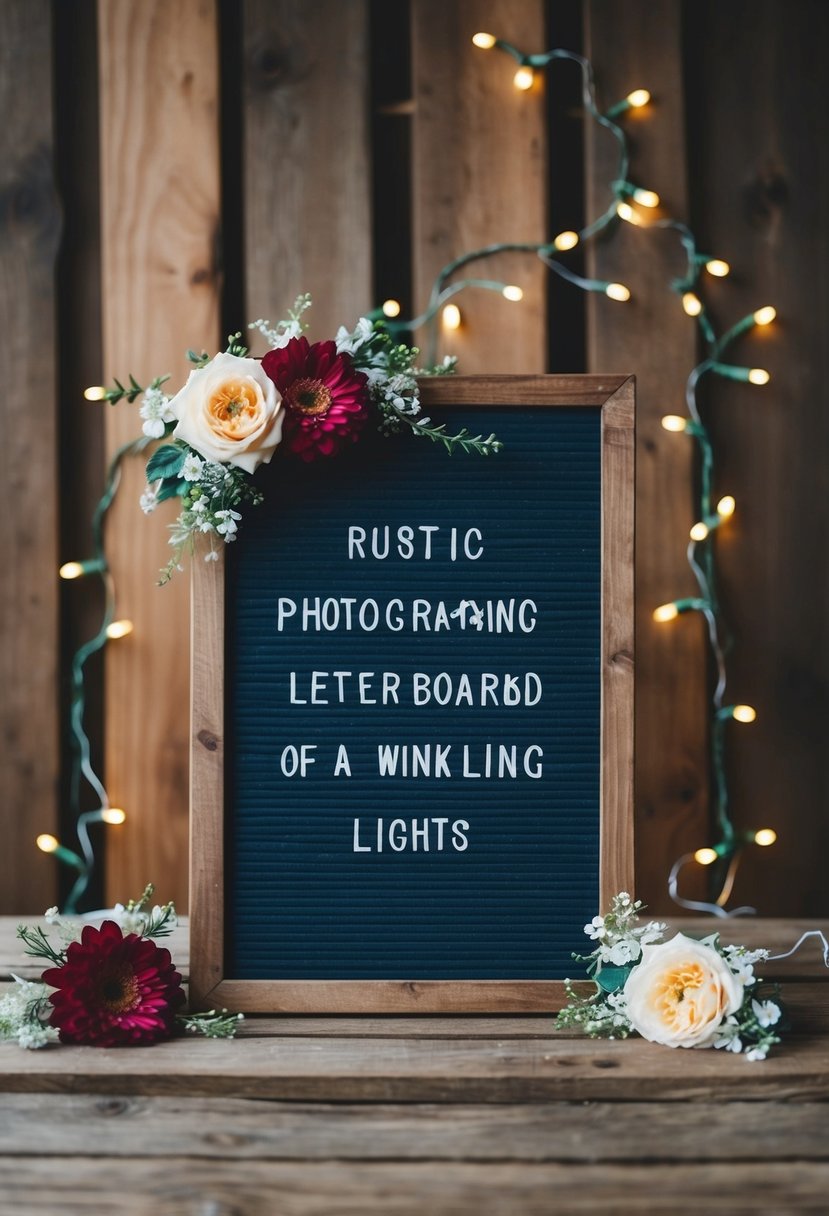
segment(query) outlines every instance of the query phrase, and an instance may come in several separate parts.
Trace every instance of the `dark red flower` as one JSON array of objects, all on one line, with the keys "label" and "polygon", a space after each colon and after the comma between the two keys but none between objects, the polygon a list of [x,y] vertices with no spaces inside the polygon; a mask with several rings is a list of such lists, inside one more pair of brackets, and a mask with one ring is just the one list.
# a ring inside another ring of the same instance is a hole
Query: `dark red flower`
[{"label": "dark red flower", "polygon": [[80,942],[73,942],[67,947],[66,961],[62,966],[44,971],[42,981],[58,990],[49,996],[54,1008],[49,1020],[51,1025],[59,1029],[61,1041],[69,1044],[98,1046],[147,1045],[169,1037],[173,1033],[175,1014],[184,1001],[180,974],[174,969],[169,951],[135,934],[124,936],[119,924],[106,920],[99,929],[89,925],[84,928]]},{"label": "dark red flower", "polygon": [[306,461],[335,454],[347,442],[356,440],[368,417],[367,375],[354,369],[349,353],[337,354],[335,341],[320,342],[310,345],[305,337],[292,338],[285,347],[268,352],[262,359],[262,367],[280,391],[285,406],[284,437],[290,449]]}]

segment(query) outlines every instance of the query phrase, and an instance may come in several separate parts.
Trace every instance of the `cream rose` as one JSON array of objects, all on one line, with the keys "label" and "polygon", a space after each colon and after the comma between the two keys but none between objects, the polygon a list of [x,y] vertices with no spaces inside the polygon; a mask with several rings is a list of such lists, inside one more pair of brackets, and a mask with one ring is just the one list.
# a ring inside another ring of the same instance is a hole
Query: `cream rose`
[{"label": "cream rose", "polygon": [[672,1047],[710,1047],[724,1018],[740,1009],[744,998],[743,985],[729,968],[725,959],[715,949],[678,933],[667,943],[643,945],[642,960],[630,974],[624,989],[631,1026],[647,1040]]},{"label": "cream rose", "polygon": [[209,461],[233,464],[251,473],[261,464],[269,462],[281,440],[284,411],[280,394],[257,360],[221,352],[205,367],[192,371],[185,385],[169,403],[169,408],[178,420],[173,436],[183,440]]}]

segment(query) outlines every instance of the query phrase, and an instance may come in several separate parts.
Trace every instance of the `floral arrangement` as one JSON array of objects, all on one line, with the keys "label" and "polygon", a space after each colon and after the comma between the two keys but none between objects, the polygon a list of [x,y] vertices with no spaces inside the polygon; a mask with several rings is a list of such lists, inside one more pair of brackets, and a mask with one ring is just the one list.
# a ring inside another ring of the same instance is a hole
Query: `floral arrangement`
[{"label": "floral arrangement", "polygon": [[177,922],[173,903],[148,908],[154,887],[148,885],[139,900],[115,906],[116,919],[105,920],[100,928],[61,917],[55,907],[47,911],[44,919],[57,930],[62,942],[56,946],[42,927],[18,926],[18,937],[25,943],[25,954],[50,963],[37,983],[16,977],[13,989],[0,999],[0,1039],[16,1041],[20,1047],[35,1049],[54,1042],[105,1047],[154,1044],[181,1032],[199,1033],[210,1038],[232,1038],[243,1015],[229,1015],[226,1010],[198,1014],[180,1012],[185,1002],[181,975],[175,970],[169,950],[156,945],[154,939],[170,935]]},{"label": "floral arrangement", "polygon": [[261,360],[249,357],[240,333],[230,336],[227,350],[211,358],[207,353],[186,352],[194,368],[180,392],[171,397],[162,388],[169,376],[157,377],[145,389],[130,375],[128,387],[118,381],[104,393],[110,403],[141,398],[140,413],[145,438],[171,440],[154,450],[147,464],[148,487],[140,501],[146,514],[167,498],[179,497],[183,506],[172,531],[173,555],[160,580],[167,582],[199,534],[207,534],[212,544],[204,560],[218,560],[215,541],[233,542],[244,506],[261,504],[264,495],[251,478],[261,464],[269,464],[278,450],[306,462],[330,458],[358,440],[371,421],[385,437],[404,430],[442,445],[450,454],[457,449],[486,456],[498,452],[502,445],[495,435],[472,435],[464,428],[455,435],[421,414],[417,376],[451,374],[456,361],[448,356],[439,366],[416,369],[417,349],[394,341],[383,319],[362,317],[352,332],[342,326],[333,340],[308,343],[303,317],[312,300],[306,295],[299,297],[286,318],[273,326],[264,319],[252,323],[271,347]]},{"label": "floral arrangement", "polygon": [[590,1037],[625,1038],[635,1032],[649,1041],[675,1048],[712,1047],[743,1054],[750,1061],[764,1060],[770,1049],[781,1041],[778,1034],[783,1010],[776,999],[762,999],[762,982],[754,973],[754,965],[770,956],[768,950],[751,950],[735,945],[721,946],[718,933],[698,941],[679,933],[666,942],[663,938],[667,926],[655,921],[639,927],[639,914],[644,905],[624,892],[614,897],[609,915],[595,917],[583,930],[597,944],[592,953],[573,957],[585,963],[595,983],[595,992],[586,998],[576,994],[569,980],[564,982],[570,1003],[558,1014],[558,1027],[580,1026]]}]

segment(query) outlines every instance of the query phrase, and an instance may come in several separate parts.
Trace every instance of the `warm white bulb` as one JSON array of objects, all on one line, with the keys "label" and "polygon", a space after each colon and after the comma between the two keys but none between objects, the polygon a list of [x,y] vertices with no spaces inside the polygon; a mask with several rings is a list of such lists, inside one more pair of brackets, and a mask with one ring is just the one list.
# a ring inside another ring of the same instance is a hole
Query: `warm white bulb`
[{"label": "warm white bulb", "polygon": [[756,710],[752,706],[745,704],[734,705],[732,715],[735,720],[742,723],[751,723],[755,721],[757,716]]},{"label": "warm white bulb", "polygon": [[532,68],[528,66],[520,66],[516,72],[513,79],[514,86],[521,91],[526,91],[532,88],[534,81],[534,73]]},{"label": "warm white bulb", "polygon": [[112,640],[123,638],[133,632],[134,626],[132,621],[127,619],[120,619],[109,624],[106,630],[107,637]]},{"label": "warm white bulb", "polygon": [[768,383],[770,379],[770,374],[767,370],[760,368],[750,368],[748,375],[748,379],[750,383],[757,385],[764,385]]},{"label": "warm white bulb", "polygon": [[725,261],[721,259],[710,259],[706,264],[707,271],[712,275],[716,277],[726,277],[730,272],[730,265]]},{"label": "warm white bulb", "polygon": [[570,230],[565,230],[557,235],[554,239],[553,243],[555,248],[560,251],[566,251],[575,247],[579,242],[579,236],[577,232]]},{"label": "warm white bulb", "polygon": [[385,316],[389,318],[394,318],[400,315],[401,309],[400,303],[395,299],[388,299],[382,303],[382,311]]},{"label": "warm white bulb", "polygon": [[680,614],[676,604],[672,602],[657,607],[653,612],[653,620],[659,623],[664,623],[673,620]]},{"label": "warm white bulb", "polygon": [[701,521],[694,524],[690,530],[690,537],[693,541],[698,542],[705,540],[709,534],[709,526],[704,522]]},{"label": "warm white bulb", "polygon": [[46,833],[38,835],[36,842],[37,847],[42,851],[48,853],[53,853],[59,847],[59,843],[56,837],[51,834]]},{"label": "warm white bulb", "polygon": [[777,315],[776,309],[772,306],[766,306],[757,310],[753,315],[753,319],[758,326],[765,326],[773,322]]},{"label": "warm white bulb", "polygon": [[66,580],[75,579],[81,577],[84,573],[84,567],[82,563],[75,561],[70,561],[62,565],[59,569],[59,577]]},{"label": "warm white bulb", "polygon": [[680,433],[686,431],[687,420],[681,416],[675,415],[666,415],[661,420],[661,425],[667,431],[675,433]]},{"label": "warm white bulb", "polygon": [[473,35],[472,40],[473,44],[478,48],[487,50],[491,49],[495,46],[497,39],[492,34],[485,32],[479,32]]},{"label": "warm white bulb", "polygon": [[734,513],[736,508],[736,503],[734,497],[730,495],[726,495],[721,498],[717,504],[717,514],[723,519],[731,517]]},{"label": "warm white bulb", "polygon": [[629,105],[633,108],[640,108],[648,104],[651,99],[651,94],[647,89],[639,88],[628,94],[626,99]]},{"label": "warm white bulb", "polygon": [[655,191],[642,188],[636,188],[633,192],[634,201],[648,208],[655,208],[659,206],[660,202],[660,196]]},{"label": "warm white bulb", "polygon": [[617,204],[616,209],[617,215],[623,220],[634,225],[642,224],[641,218],[632,206],[626,202],[622,201]]},{"label": "warm white bulb", "polygon": [[505,285],[502,290],[502,295],[508,300],[514,302],[522,301],[524,293],[522,288],[516,285]]},{"label": "warm white bulb", "polygon": [[91,401],[99,401],[104,399],[107,391],[105,387],[100,385],[96,386],[90,386],[85,389],[83,394],[86,400]]},{"label": "warm white bulb", "polygon": [[754,837],[754,842],[762,847],[766,847],[775,843],[778,837],[775,830],[768,828],[756,830]]},{"label": "warm white bulb", "polygon": [[685,292],[682,297],[682,305],[685,312],[688,316],[695,317],[699,315],[702,311],[702,303],[698,297],[692,292]]},{"label": "warm white bulb", "polygon": [[619,302],[627,302],[630,298],[630,290],[623,284],[614,282],[607,285],[605,291],[608,297]]},{"label": "warm white bulb", "polygon": [[718,855],[715,849],[709,847],[705,847],[697,850],[694,854],[694,860],[704,866],[708,866],[717,860]]},{"label": "warm white bulb", "polygon": [[126,818],[126,813],[120,808],[111,807],[101,810],[101,819],[106,823],[112,825],[119,825],[124,823]]},{"label": "warm white bulb", "polygon": [[443,327],[448,330],[458,330],[461,324],[461,315],[460,310],[457,305],[452,302],[444,306],[441,317]]}]

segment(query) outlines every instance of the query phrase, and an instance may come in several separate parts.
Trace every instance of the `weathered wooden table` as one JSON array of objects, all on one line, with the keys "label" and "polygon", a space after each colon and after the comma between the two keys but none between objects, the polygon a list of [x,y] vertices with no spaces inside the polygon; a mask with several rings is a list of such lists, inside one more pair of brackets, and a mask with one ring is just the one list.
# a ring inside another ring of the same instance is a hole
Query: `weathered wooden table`
[{"label": "weathered wooden table", "polygon": [[[426,1214],[532,1216],[543,1213],[829,1212],[829,1042],[826,1035],[829,978],[815,944],[795,958],[766,968],[782,979],[793,1028],[785,1045],[766,1062],[753,1064],[725,1052],[659,1049],[641,1041],[597,1042],[555,1032],[552,1017],[266,1017],[249,1019],[235,1042],[186,1039],[146,1049],[49,1048],[35,1052],[0,1045],[0,1214],[167,1216],[422,1216]],[[741,920],[726,927],[736,940],[787,950],[807,924]],[[0,921],[0,964],[4,983],[11,971],[33,977],[38,969],[21,961],[12,920]],[[171,944],[175,960],[186,967],[187,931],[179,929]],[[708,922],[687,922],[688,932],[711,932]]]}]

